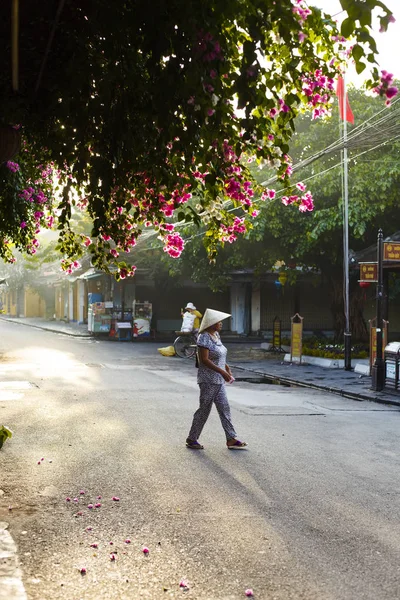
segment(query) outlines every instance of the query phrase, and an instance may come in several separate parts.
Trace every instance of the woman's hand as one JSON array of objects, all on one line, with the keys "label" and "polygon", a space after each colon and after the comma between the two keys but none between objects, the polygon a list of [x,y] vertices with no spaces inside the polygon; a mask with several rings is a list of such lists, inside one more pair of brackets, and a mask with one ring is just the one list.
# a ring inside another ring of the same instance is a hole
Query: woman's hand
[{"label": "woman's hand", "polygon": [[222,371],[221,374],[226,382],[227,382],[231,381],[232,377],[231,374],[226,371]]}]

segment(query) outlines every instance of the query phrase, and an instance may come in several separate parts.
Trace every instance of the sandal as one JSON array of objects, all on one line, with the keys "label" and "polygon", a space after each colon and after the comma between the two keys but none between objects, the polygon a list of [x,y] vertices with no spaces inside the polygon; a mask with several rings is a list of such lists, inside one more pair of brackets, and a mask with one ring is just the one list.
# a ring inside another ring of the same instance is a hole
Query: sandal
[{"label": "sandal", "polygon": [[199,443],[200,442],[194,441],[188,438],[186,441],[186,447],[192,449],[196,450],[200,450],[204,449],[204,446]]},{"label": "sandal", "polygon": [[[234,440],[234,443],[230,444],[229,445],[227,441],[227,448],[231,450],[234,449],[232,450],[245,449],[243,448],[247,447],[247,443],[239,440]],[[230,441],[232,440],[227,440]]]}]

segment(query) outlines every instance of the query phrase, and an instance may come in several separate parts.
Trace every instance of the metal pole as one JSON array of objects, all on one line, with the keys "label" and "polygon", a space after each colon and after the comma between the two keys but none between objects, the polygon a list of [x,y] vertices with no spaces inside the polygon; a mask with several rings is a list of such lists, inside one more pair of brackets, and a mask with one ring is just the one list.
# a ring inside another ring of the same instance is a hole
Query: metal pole
[{"label": "metal pole", "polygon": [[343,168],[344,190],[344,209],[343,232],[343,243],[344,283],[344,297],[345,319],[344,346],[344,370],[351,371],[351,343],[350,320],[349,274],[349,216],[348,212],[349,207],[348,190],[348,161],[347,138],[347,105],[346,88],[345,71],[343,74],[343,86],[344,90],[343,99]]},{"label": "metal pole", "polygon": [[382,314],[383,302],[383,234],[382,229],[379,229],[377,243],[378,278],[377,286],[376,307],[376,355],[374,363],[372,367],[372,389],[375,391],[381,391],[384,387],[385,375],[383,355],[383,318]]},{"label": "metal pole", "polygon": [[19,0],[12,0],[11,27],[11,39],[12,67],[12,87],[13,91],[18,91],[19,85]]}]

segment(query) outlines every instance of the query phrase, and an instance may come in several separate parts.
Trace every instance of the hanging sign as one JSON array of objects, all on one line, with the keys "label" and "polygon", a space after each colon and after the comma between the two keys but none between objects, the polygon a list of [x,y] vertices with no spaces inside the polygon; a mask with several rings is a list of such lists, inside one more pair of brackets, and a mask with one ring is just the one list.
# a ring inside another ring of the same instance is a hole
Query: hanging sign
[{"label": "hanging sign", "polygon": [[295,357],[301,364],[302,354],[302,345],[303,323],[303,318],[297,312],[291,319],[291,362]]},{"label": "hanging sign", "polygon": [[[369,320],[370,328],[370,374],[373,365],[374,365],[377,354],[377,347],[376,324],[376,318]],[[384,320],[383,319],[382,340],[382,358],[384,358],[384,349],[387,344],[387,339],[388,321]]]},{"label": "hanging sign", "polygon": [[359,282],[378,282],[378,262],[370,262],[368,263],[360,263],[360,277]]},{"label": "hanging sign", "polygon": [[383,259],[386,261],[400,261],[400,243],[386,242],[384,242],[383,245]]}]

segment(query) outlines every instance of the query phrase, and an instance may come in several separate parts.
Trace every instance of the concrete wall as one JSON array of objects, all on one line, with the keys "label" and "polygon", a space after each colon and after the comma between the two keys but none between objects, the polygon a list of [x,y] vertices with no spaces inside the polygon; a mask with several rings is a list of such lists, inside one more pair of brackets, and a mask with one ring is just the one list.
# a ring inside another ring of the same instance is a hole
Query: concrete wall
[{"label": "concrete wall", "polygon": [[37,317],[44,318],[46,315],[46,305],[45,301],[40,294],[39,295],[36,291],[29,288],[25,288],[24,299],[24,317]]}]

